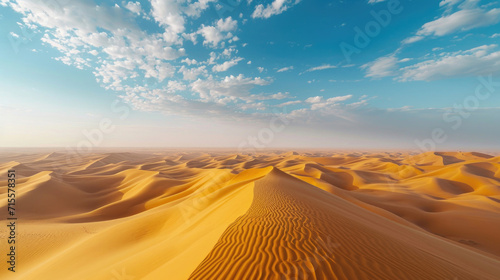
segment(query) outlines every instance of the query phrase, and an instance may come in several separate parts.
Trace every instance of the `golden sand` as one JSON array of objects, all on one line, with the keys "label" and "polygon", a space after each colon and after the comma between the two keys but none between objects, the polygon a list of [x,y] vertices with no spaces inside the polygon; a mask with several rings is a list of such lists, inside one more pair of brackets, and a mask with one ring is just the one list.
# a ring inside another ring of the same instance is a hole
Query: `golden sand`
[{"label": "golden sand", "polygon": [[[500,272],[500,158],[478,153],[447,152],[412,155],[407,153],[356,153],[324,152],[280,153],[270,151],[252,155],[233,154],[225,152],[154,152],[142,151],[135,153],[94,153],[76,157],[63,153],[0,153],[0,213],[7,213],[7,171],[15,168],[17,177],[17,273],[8,272],[5,260],[0,263],[0,279],[309,279],[498,279]],[[0,231],[1,252],[7,252],[5,218]]]}]

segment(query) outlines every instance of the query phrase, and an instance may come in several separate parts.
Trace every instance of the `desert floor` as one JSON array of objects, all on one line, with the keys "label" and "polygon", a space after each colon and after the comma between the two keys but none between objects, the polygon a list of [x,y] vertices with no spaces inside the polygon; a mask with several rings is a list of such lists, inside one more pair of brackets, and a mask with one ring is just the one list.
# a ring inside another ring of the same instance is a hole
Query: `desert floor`
[{"label": "desert floor", "polygon": [[[417,154],[402,152],[294,152],[266,151],[254,154],[237,154],[226,151],[176,151],[96,152],[79,155],[62,152],[18,152],[0,151],[0,247],[2,255],[0,266],[0,279],[225,279],[451,279],[500,279],[500,157],[471,152],[441,152]],[[15,273],[8,271],[6,261],[7,241],[7,171],[15,168],[17,177],[17,260]]]}]

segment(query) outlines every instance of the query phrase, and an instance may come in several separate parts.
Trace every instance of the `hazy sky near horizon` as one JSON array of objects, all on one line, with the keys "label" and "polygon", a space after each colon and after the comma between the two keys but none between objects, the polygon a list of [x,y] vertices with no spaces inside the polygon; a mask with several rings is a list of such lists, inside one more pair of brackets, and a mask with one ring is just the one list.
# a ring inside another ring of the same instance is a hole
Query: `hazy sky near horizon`
[{"label": "hazy sky near horizon", "polygon": [[332,1],[308,0],[163,0],[135,1],[81,0],[0,0],[0,84],[0,146],[127,147],[205,147],[263,148],[276,147],[453,149],[489,150],[499,149],[500,97],[500,3],[496,1],[463,0],[421,1],[374,0]]}]

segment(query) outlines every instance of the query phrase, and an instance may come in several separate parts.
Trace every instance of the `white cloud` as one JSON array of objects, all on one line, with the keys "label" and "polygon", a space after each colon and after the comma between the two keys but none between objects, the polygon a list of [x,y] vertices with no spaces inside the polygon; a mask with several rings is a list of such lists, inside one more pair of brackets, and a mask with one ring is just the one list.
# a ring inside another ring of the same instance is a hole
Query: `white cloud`
[{"label": "white cloud", "polygon": [[346,95],[344,96],[340,96],[329,98],[325,100],[322,96],[311,97],[306,99],[305,102],[307,103],[311,103],[311,110],[327,109],[331,109],[334,106],[338,105],[339,102],[345,101],[353,97],[351,96],[353,95]]},{"label": "white cloud", "polygon": [[206,66],[204,65],[201,66],[196,68],[189,68],[182,65],[178,72],[182,73],[183,75],[183,79],[186,80],[195,80],[201,75],[207,75],[207,73]]},{"label": "white cloud", "polygon": [[187,89],[186,85],[178,81],[176,81],[172,80],[168,82],[167,87],[170,93],[171,92],[183,91]]},{"label": "white cloud", "polygon": [[208,102],[204,101],[187,99],[175,93],[178,90],[177,85],[163,89],[151,89],[136,87],[129,90],[126,95],[122,97],[124,101],[132,105],[133,109],[144,111],[160,111],[166,114],[177,114],[181,113],[185,115],[198,116],[238,116],[238,114],[234,112],[234,110],[226,106],[225,102]]},{"label": "white cloud", "polygon": [[319,66],[310,68],[308,69],[304,72],[302,73],[309,72],[318,71],[322,70],[331,69],[337,68],[337,66],[328,64],[326,64]]},{"label": "white cloud", "polygon": [[74,66],[80,69],[91,68],[98,81],[103,83],[106,88],[120,91],[124,89],[123,82],[132,80],[141,76],[158,78],[159,82],[172,75],[175,70],[168,61],[174,60],[186,53],[182,47],[173,46],[171,41],[166,40],[163,34],[148,34],[137,27],[130,19],[125,10],[113,7],[99,6],[98,10],[93,3],[86,1],[73,1],[66,3],[64,7],[53,5],[45,1],[26,0],[22,1],[13,1],[9,4],[13,9],[23,15],[23,23],[34,28],[46,29],[41,40],[44,44],[56,48],[62,56],[54,58],[65,64]]},{"label": "white cloud", "polygon": [[[341,103],[352,98],[352,95],[346,95],[344,96],[340,96],[329,98],[325,100],[322,96],[310,97],[303,102],[310,104],[310,108],[303,108],[292,111],[286,116],[294,122],[300,122],[310,126],[310,122],[318,124],[319,123],[323,124],[333,123],[338,124],[338,121],[346,121],[349,123],[356,123],[359,115],[354,111],[363,105],[366,105],[366,101],[353,103],[346,105]],[[299,104],[299,102],[288,102],[277,105],[281,107],[288,105]]]},{"label": "white cloud", "polygon": [[241,74],[237,76],[230,75],[219,81],[215,80],[211,77],[207,80],[203,80],[199,79],[191,83],[191,89],[195,92],[199,94],[202,99],[209,99],[212,97],[228,96],[229,97],[245,97],[250,94],[250,90],[256,86],[261,86],[268,85],[271,81],[266,80],[261,78],[246,78]]},{"label": "white cloud", "polygon": [[321,96],[317,96],[313,97],[310,97],[305,100],[305,102],[310,103],[318,103],[322,101],[323,99],[323,97]]},{"label": "white cloud", "polygon": [[371,4],[383,2],[388,0],[369,0],[368,3]]},{"label": "white cloud", "polygon": [[444,0],[439,3],[440,7],[446,7],[446,9],[440,17],[430,22],[425,23],[416,33],[416,34],[402,41],[402,44],[410,44],[421,40],[428,36],[444,36],[461,31],[465,31],[480,27],[489,26],[500,22],[500,9],[496,8],[488,10],[485,5],[478,7],[479,0]]},{"label": "white cloud", "polygon": [[258,71],[261,73],[266,69],[263,67],[257,67]]},{"label": "white cloud", "polygon": [[230,68],[238,64],[239,61],[243,60],[243,58],[234,58],[234,59],[227,61],[224,62],[224,63],[213,66],[212,71],[215,72],[222,72],[226,71]]},{"label": "white cloud", "polygon": [[284,92],[286,93],[281,92],[277,92],[279,93],[268,95],[262,94],[254,95],[250,95],[246,97],[242,98],[247,101],[252,100],[279,100],[287,98],[289,98],[289,92]]},{"label": "white cloud", "polygon": [[290,67],[285,67],[278,70],[276,71],[279,72],[283,72],[291,70],[295,69],[294,68],[293,66],[288,66]]},{"label": "white cloud", "polygon": [[422,36],[416,35],[418,36],[414,36],[404,39],[402,42],[402,44],[411,44],[421,40],[424,39],[424,36]]},{"label": "white cloud", "polygon": [[493,51],[498,49],[497,45],[484,45],[479,47],[464,51],[443,55],[438,59],[424,61],[401,69],[402,73],[399,79],[403,81],[420,80],[428,81],[455,77],[472,76],[494,74],[500,73],[500,51]]},{"label": "white cloud", "polygon": [[440,7],[447,6],[453,6],[463,1],[464,0],[442,0],[439,4]]},{"label": "white cloud", "polygon": [[291,105],[299,104],[303,102],[299,100],[294,100],[296,101],[290,101],[286,102],[276,105],[276,107],[283,107]]},{"label": "white cloud", "polygon": [[218,0],[201,0],[190,3],[192,1],[186,1],[190,4],[182,10],[187,15],[194,18],[198,18],[201,14],[202,12],[208,8],[210,3],[215,2]]},{"label": "white cloud", "polygon": [[493,38],[491,39],[496,38],[500,37],[500,33],[494,33],[496,34],[492,34],[489,38]]},{"label": "white cloud", "polygon": [[477,7],[477,5],[480,0],[442,0],[439,4],[440,7],[446,7],[446,12],[450,12],[456,5],[460,3],[461,4],[457,6],[461,9],[469,9]]},{"label": "white cloud", "polygon": [[184,58],[186,59],[181,60],[181,62],[186,63],[188,65],[195,65],[199,63],[194,59]]},{"label": "white cloud", "polygon": [[181,12],[181,8],[178,2],[174,0],[150,0],[151,6],[151,12],[154,18],[159,24],[165,28],[166,32],[170,32],[176,34],[183,32],[185,30],[184,23],[185,25],[185,20]]},{"label": "white cloud", "polygon": [[225,57],[229,58],[234,54],[232,53],[236,53],[238,52],[235,48],[231,47],[229,48],[224,49],[224,50],[221,55]]},{"label": "white cloud", "polygon": [[[409,58],[405,58],[398,60],[395,55],[391,55],[379,58],[372,62],[365,64],[361,68],[366,70],[366,77],[378,78],[390,76],[395,76],[398,81],[414,81],[416,80],[427,81],[458,77],[463,77],[483,75],[496,74],[500,74],[500,52],[497,45],[483,45],[472,49],[450,53],[441,53],[437,55],[438,58],[428,60],[410,65],[399,69],[398,64],[414,60]],[[434,48],[433,51],[439,51],[443,48]]]},{"label": "white cloud", "polygon": [[271,99],[278,100],[286,98],[290,97],[289,96],[289,92],[281,93],[283,92],[278,92],[278,93],[271,95],[267,97],[264,98],[267,99]]},{"label": "white cloud", "polygon": [[258,110],[262,111],[267,109],[267,107],[263,102],[259,102],[257,103],[247,103],[239,105],[238,108],[244,111],[249,110]]},{"label": "white cloud", "polygon": [[347,95],[343,96],[339,96],[327,99],[327,101],[332,102],[339,102],[347,100],[353,97],[351,96],[353,95]]},{"label": "white cloud", "polygon": [[125,8],[138,15],[142,12],[142,10],[140,2],[135,2],[129,1],[125,6]]},{"label": "white cloud", "polygon": [[299,0],[274,0],[272,3],[265,6],[262,4],[257,5],[255,8],[254,12],[252,14],[252,18],[266,18],[266,19],[274,15],[277,15],[282,13],[288,9],[289,8],[299,3],[301,1]]},{"label": "white cloud", "polygon": [[458,31],[464,31],[483,26],[487,26],[498,23],[500,20],[500,9],[492,9],[488,11],[480,8],[473,9],[461,10],[449,15],[444,16],[436,20],[426,23],[422,27],[416,34],[420,36],[430,36],[428,35],[443,36]]},{"label": "white cloud", "polygon": [[[180,33],[185,32],[186,16],[196,18],[200,16],[201,12],[207,9],[210,2],[214,2],[216,0],[201,0],[193,2],[191,1],[165,0],[150,0],[151,4],[151,12],[154,18],[159,24],[165,28],[165,36],[175,38]],[[181,5],[186,4],[188,5]]]},{"label": "white cloud", "polygon": [[203,35],[204,39],[203,44],[205,45],[209,45],[213,47],[218,47],[219,43],[226,39],[232,38],[233,36],[231,32],[232,31],[236,30],[237,26],[237,21],[232,19],[230,16],[225,19],[220,19],[216,22],[214,26],[208,26],[202,25],[197,32],[197,34]]},{"label": "white cloud", "polygon": [[362,69],[366,69],[366,73],[365,77],[379,78],[394,75],[394,71],[395,71],[397,67],[398,60],[395,56],[391,55],[389,56],[381,57],[374,61],[361,66]]}]

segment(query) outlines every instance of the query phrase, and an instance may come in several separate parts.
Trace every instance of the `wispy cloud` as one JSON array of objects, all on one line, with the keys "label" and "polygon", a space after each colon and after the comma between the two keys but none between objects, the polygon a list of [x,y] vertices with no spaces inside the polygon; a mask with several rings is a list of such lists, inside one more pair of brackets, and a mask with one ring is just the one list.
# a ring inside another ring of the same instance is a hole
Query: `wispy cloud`
[{"label": "wispy cloud", "polygon": [[[447,8],[445,12],[438,18],[432,21],[426,23],[417,31],[415,35],[403,40],[403,44],[410,44],[421,40],[429,36],[436,36],[438,37],[447,35],[461,31],[465,31],[484,26],[489,26],[500,22],[500,8],[495,8],[489,9],[477,6],[479,1],[473,0],[444,0],[440,2],[440,6]],[[452,13],[451,12],[459,2],[462,4],[458,6],[458,10]]]},{"label": "wispy cloud", "polygon": [[277,70],[277,72],[284,72],[289,71],[294,69],[294,67],[292,66],[288,66],[290,67],[284,67]]},{"label": "wispy cloud", "polygon": [[468,50],[447,54],[443,54],[440,58],[425,61],[408,66],[401,69],[401,74],[398,79],[403,81],[422,80],[427,81],[466,76],[474,76],[490,74],[500,74],[500,52],[497,45],[485,45]]},{"label": "wispy cloud", "polygon": [[362,65],[361,68],[366,70],[366,74],[365,77],[378,78],[394,75],[394,72],[397,68],[398,59],[393,55],[389,56],[381,57],[372,62]]},{"label": "wispy cloud", "polygon": [[243,60],[243,58],[234,58],[234,59],[227,61],[226,61],[221,64],[220,64],[213,66],[212,71],[217,72],[222,72],[226,71],[230,68],[238,64],[239,61]]},{"label": "wispy cloud", "polygon": [[337,68],[337,66],[328,64],[323,64],[323,65],[310,68],[301,73],[302,74],[309,72],[319,71],[324,70]]}]

